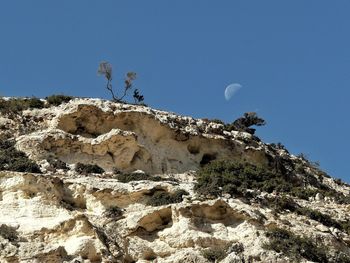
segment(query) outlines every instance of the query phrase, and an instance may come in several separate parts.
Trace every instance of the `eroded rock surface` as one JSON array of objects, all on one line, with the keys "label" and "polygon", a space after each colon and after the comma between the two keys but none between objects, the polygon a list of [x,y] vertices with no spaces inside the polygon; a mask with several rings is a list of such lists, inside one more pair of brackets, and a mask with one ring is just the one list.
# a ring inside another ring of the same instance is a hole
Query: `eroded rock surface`
[{"label": "eroded rock surface", "polygon": [[[147,107],[121,104],[95,99],[76,99],[56,107],[24,111],[20,114],[0,117],[0,137],[16,139],[16,147],[40,165],[43,174],[4,171],[0,171],[0,262],[175,262],[214,262],[209,255],[215,254],[220,262],[308,262],[305,258],[294,259],[265,247],[269,240],[265,232],[277,226],[311,238],[327,246],[333,258],[337,254],[350,255],[350,237],[346,231],[286,210],[278,213],[262,201],[279,197],[278,193],[261,192],[250,200],[230,195],[224,195],[217,198],[205,198],[195,192],[196,177],[193,172],[211,161],[224,159],[245,161],[263,166],[277,166],[298,159],[284,150],[272,151],[270,146],[253,138],[250,134],[236,131],[225,131],[222,124],[155,110]],[[315,209],[344,222],[349,219],[350,205],[336,203],[332,198],[318,194],[311,200],[293,199],[298,205]],[[116,174],[116,170],[126,173],[141,170],[152,176],[160,176],[161,180],[141,180],[122,183]],[[74,171],[74,165],[78,163],[97,164],[107,172],[101,174],[79,174]],[[317,175],[318,180],[338,192],[348,196],[350,188],[345,184],[337,184],[333,178]],[[186,191],[179,202],[153,205],[152,201],[155,196],[174,195],[180,191]],[[68,164],[67,170],[51,168],[50,159],[58,159]],[[310,174],[316,174],[310,166]]]},{"label": "eroded rock surface", "polygon": [[214,159],[241,158],[243,151],[246,158],[255,161],[264,162],[265,157],[263,152],[258,147],[245,149],[246,144],[234,138],[238,136],[248,136],[250,134],[224,133],[220,124],[209,123],[188,117],[184,117],[166,112],[158,111],[145,107],[120,104],[97,100],[76,100],[56,110],[45,128],[35,132],[18,137],[18,148],[27,153],[31,158],[39,161],[53,155],[68,163],[97,163],[108,172],[114,168],[124,171],[131,171],[139,169],[149,173],[156,173],[183,172],[197,169],[199,165],[205,164]]}]

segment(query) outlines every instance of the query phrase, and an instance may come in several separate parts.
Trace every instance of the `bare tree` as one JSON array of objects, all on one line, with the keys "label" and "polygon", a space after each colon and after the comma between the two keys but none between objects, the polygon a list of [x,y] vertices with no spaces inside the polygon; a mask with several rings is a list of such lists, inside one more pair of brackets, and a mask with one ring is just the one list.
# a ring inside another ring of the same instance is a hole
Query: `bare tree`
[{"label": "bare tree", "polygon": [[[107,80],[106,88],[110,91],[113,100],[119,102],[123,100],[127,94],[132,88],[133,86],[133,82],[136,78],[136,73],[134,72],[128,72],[126,75],[124,82],[124,85],[125,83],[123,95],[119,98],[116,96],[113,90],[111,80],[112,82],[112,66],[109,62],[103,61],[99,64],[99,67],[97,73],[100,75],[104,75]],[[142,95],[140,95],[138,90],[136,89],[133,96],[135,100],[135,101],[142,102],[144,98]],[[135,96],[136,93],[136,98]]]},{"label": "bare tree", "polygon": [[111,92],[112,98],[114,101],[118,101],[118,99],[115,95],[113,90],[111,80],[112,82],[112,66],[109,62],[103,61],[99,64],[99,67],[97,73],[100,75],[104,75],[107,80],[106,88]]}]

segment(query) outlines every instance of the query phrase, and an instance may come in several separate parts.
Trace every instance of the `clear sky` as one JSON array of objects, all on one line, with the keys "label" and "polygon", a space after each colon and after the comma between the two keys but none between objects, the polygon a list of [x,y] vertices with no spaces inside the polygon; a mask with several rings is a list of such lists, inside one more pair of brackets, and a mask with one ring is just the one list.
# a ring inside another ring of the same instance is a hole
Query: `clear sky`
[{"label": "clear sky", "polygon": [[[109,94],[104,88],[105,80],[95,74],[100,60],[107,60],[113,65],[115,86],[122,81],[124,72],[135,71],[139,75],[135,85],[144,94],[146,103],[150,106],[200,118],[220,118],[227,122],[232,121],[247,111],[255,111],[267,121],[267,126],[258,128],[257,135],[267,142],[282,142],[293,154],[304,153],[312,160],[321,162],[321,167],[331,175],[349,182],[350,146],[349,100],[350,96],[350,1],[296,0],[285,1],[277,0],[222,0],[218,1],[196,0],[130,0],[126,1],[116,0],[62,0],[58,1],[40,0],[24,1],[13,0],[0,2],[0,94],[6,96],[33,96],[43,97],[55,93],[79,96],[109,98]],[[240,83],[242,87],[229,102],[224,99],[224,88],[231,83]]]}]

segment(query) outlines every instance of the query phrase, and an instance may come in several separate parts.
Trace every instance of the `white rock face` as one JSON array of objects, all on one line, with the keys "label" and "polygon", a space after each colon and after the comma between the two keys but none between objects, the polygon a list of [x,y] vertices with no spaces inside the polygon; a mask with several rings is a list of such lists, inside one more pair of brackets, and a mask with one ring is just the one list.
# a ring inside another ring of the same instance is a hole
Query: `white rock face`
[{"label": "white rock face", "polygon": [[[17,116],[0,116],[0,125],[9,127],[10,131],[0,129],[0,138],[16,138],[16,147],[38,163],[45,172],[41,174],[0,171],[0,262],[178,262],[212,262],[210,253],[223,254],[217,262],[308,262],[304,258],[294,259],[265,248],[264,244],[270,242],[265,232],[276,227],[287,229],[298,235],[304,235],[328,246],[333,254],[350,254],[350,237],[346,231],[336,226],[328,226],[302,215],[285,210],[277,214],[272,209],[256,200],[274,198],[279,194],[262,192],[249,201],[227,194],[220,197],[207,199],[195,192],[196,177],[193,172],[201,166],[215,159],[239,160],[266,166],[271,162],[271,149],[265,144],[254,139],[251,134],[235,131],[223,131],[223,125],[204,120],[199,120],[141,106],[121,104],[95,99],[75,99],[65,105],[38,110],[28,110]],[[312,208],[343,222],[349,219],[350,205],[337,203],[318,194],[313,202],[295,198],[295,202],[302,207]],[[53,158],[68,163],[73,168],[76,163],[97,164],[105,170],[104,174],[79,174],[72,170],[54,169],[49,162]],[[177,203],[154,206],[150,203],[154,197],[163,193],[176,193],[180,189],[189,193]],[[114,170],[127,172],[134,176],[150,174],[164,179],[159,181],[141,180],[123,183],[115,176]],[[336,184],[333,179],[323,178],[323,182],[328,186],[344,194],[349,194],[349,186]],[[281,149],[280,155],[293,160],[297,159]]]},{"label": "white rock face", "polygon": [[[192,170],[196,170],[201,163],[206,163],[214,159],[239,159],[244,149],[241,143],[237,139],[237,133],[223,134],[222,125],[211,123],[203,124],[202,122],[189,117],[183,117],[166,112],[158,111],[145,107],[120,104],[97,100],[74,100],[73,102],[54,110],[48,114],[52,120],[47,123],[47,128],[33,133],[20,136],[17,140],[17,147],[28,154],[34,160],[42,160],[53,154],[67,163],[97,163],[106,170],[110,171],[115,168],[121,171],[129,172],[139,169],[149,173],[167,173],[172,172],[177,173]],[[267,162],[264,152],[254,147],[246,150],[245,157],[252,161]],[[241,139],[250,139],[249,134],[241,133]]]}]

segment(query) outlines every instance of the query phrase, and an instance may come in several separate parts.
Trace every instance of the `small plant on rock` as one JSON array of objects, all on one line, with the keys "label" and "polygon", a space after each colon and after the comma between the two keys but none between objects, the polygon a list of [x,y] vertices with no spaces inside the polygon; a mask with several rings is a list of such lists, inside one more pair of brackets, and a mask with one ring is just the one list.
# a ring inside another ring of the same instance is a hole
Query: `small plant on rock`
[{"label": "small plant on rock", "polygon": [[[125,77],[124,84],[124,89],[123,94],[119,97],[115,94],[112,85],[112,66],[109,62],[103,61],[99,64],[98,73],[100,75],[104,75],[107,80],[106,89],[110,92],[112,96],[112,100],[116,102],[123,102],[123,99],[127,96],[128,92],[132,89],[133,85],[133,83],[136,78],[137,77],[135,72],[128,72]],[[135,89],[134,92],[133,97],[135,101],[135,103],[139,103],[143,102],[144,98],[144,96],[139,93],[138,89]]]},{"label": "small plant on rock", "polygon": [[24,152],[18,151],[15,147],[15,142],[13,141],[8,141],[4,140],[6,141],[0,141],[0,170],[6,170],[11,171],[24,172],[41,173],[41,171],[38,165],[33,161],[28,158]]},{"label": "small plant on rock", "polygon": [[205,249],[201,251],[202,256],[211,262],[219,262],[225,258],[228,254],[234,252],[237,254],[239,254],[243,252],[244,250],[244,248],[242,244],[239,243],[232,246],[229,244],[221,246],[212,247]]},{"label": "small plant on rock", "polygon": [[1,236],[6,239],[10,241],[10,242],[14,242],[19,241],[18,233],[15,227],[8,226],[8,225],[3,224],[1,225],[0,226],[0,236]]},{"label": "small plant on rock", "polygon": [[262,126],[266,124],[265,120],[259,117],[258,116],[256,112],[246,112],[248,113],[244,113],[243,117],[241,117],[236,120],[232,123],[226,125],[225,129],[230,131],[233,130],[248,132],[248,133],[253,134],[255,133],[255,129],[251,128],[251,126]]},{"label": "small plant on rock", "polygon": [[178,190],[173,193],[169,193],[165,191],[156,191],[150,198],[147,203],[149,205],[154,206],[158,206],[176,203],[179,203],[183,201],[183,196],[189,194],[186,191],[181,189],[182,190]]},{"label": "small plant on rock", "polygon": [[77,163],[76,166],[75,170],[80,174],[92,174],[90,173],[100,174],[104,173],[104,169],[95,164],[89,164]]},{"label": "small plant on rock", "polygon": [[53,95],[46,97],[47,102],[49,105],[58,106],[62,104],[62,103],[66,103],[73,99],[73,97],[72,96],[62,95]]},{"label": "small plant on rock", "polygon": [[322,246],[317,246],[313,243],[311,239],[306,237],[300,237],[295,235],[291,232],[287,230],[275,227],[272,227],[266,234],[270,241],[269,243],[264,245],[265,248],[276,251],[278,253],[282,253],[294,260],[300,261],[301,258],[304,258],[313,262],[329,262],[325,251],[328,251]]},{"label": "small plant on rock", "polygon": [[122,209],[116,206],[111,206],[113,207],[109,207],[103,214],[105,216],[109,218],[118,219],[122,217],[123,211]]}]

